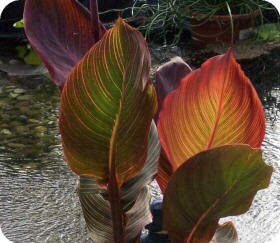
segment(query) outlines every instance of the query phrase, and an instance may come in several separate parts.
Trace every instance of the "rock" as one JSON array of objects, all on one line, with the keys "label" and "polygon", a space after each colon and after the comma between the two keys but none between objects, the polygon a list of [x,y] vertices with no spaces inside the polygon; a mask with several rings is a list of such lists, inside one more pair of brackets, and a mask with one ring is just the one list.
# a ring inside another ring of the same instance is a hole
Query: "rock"
[{"label": "rock", "polygon": [[23,165],[23,169],[30,171],[31,170],[36,169],[37,165],[38,164],[34,163],[31,162]]},{"label": "rock", "polygon": [[1,119],[2,121],[0,122],[9,122],[10,120],[10,115],[6,114],[1,114]]},{"label": "rock", "polygon": [[11,89],[13,90],[17,87],[14,85],[9,85],[5,87],[7,88],[5,89]]},{"label": "rock", "polygon": [[19,165],[18,165],[12,165],[12,168],[17,171],[22,169],[21,168]]},{"label": "rock", "polygon": [[29,129],[25,126],[18,126],[14,128],[16,129],[15,130],[17,134],[22,134],[27,132],[28,130]]},{"label": "rock", "polygon": [[26,114],[30,117],[38,117],[40,112],[38,110],[34,109],[30,109]]},{"label": "rock", "polygon": [[28,101],[33,99],[33,96],[31,95],[21,95],[17,97],[18,100],[23,101]]},{"label": "rock", "polygon": [[20,63],[19,60],[13,59],[11,59],[11,61],[10,59],[8,63],[12,65]]},{"label": "rock", "polygon": [[15,121],[10,122],[10,124],[9,124],[11,128],[18,127],[16,126],[20,126],[23,124],[21,122],[17,121],[13,120]]},{"label": "rock", "polygon": [[28,117],[24,115],[20,115],[18,118],[18,120],[24,123],[26,123],[28,121]]},{"label": "rock", "polygon": [[38,127],[34,127],[36,128],[34,129],[36,133],[45,133],[47,130],[47,128],[43,126],[36,126]]},{"label": "rock", "polygon": [[18,108],[25,106],[30,106],[30,102],[26,101],[21,101],[19,102],[16,103],[18,104],[14,105]]},{"label": "rock", "polygon": [[30,107],[28,106],[23,106],[19,108],[20,112],[25,113],[26,114],[30,112]]},{"label": "rock", "polygon": [[19,149],[21,149],[25,147],[25,145],[24,144],[16,143],[9,143],[6,145],[12,148]]},{"label": "rock", "polygon": [[6,129],[10,127],[10,125],[6,123],[2,123],[0,126],[2,129],[6,128]]},{"label": "rock", "polygon": [[10,93],[9,96],[13,98],[15,98],[19,96],[21,94],[14,93]]},{"label": "rock", "polygon": [[0,132],[0,134],[5,135],[12,135],[12,132],[8,129],[2,129]]},{"label": "rock", "polygon": [[26,148],[25,146],[25,149],[21,151],[21,153],[23,156],[24,157],[31,157],[38,156],[38,151],[36,149],[32,148]]},{"label": "rock", "polygon": [[0,108],[4,108],[6,104],[7,103],[3,100],[0,100]]},{"label": "rock", "polygon": [[41,138],[44,137],[44,133],[36,133],[33,135],[37,138]]},{"label": "rock", "polygon": [[18,88],[14,90],[13,93],[18,94],[22,94],[26,92],[26,90],[19,88]]},{"label": "rock", "polygon": [[2,108],[7,111],[9,111],[13,110],[13,106],[7,104],[6,103],[4,107],[2,107]]},{"label": "rock", "polygon": [[30,118],[32,119],[28,119],[28,123],[38,124],[41,122],[38,120],[34,119]]}]

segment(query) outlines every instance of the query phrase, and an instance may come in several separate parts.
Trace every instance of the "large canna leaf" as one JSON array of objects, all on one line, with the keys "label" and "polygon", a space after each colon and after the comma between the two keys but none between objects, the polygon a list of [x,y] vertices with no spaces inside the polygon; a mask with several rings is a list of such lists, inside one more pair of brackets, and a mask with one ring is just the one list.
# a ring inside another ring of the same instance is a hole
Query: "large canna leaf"
[{"label": "large canna leaf", "polygon": [[90,13],[81,5],[75,0],[25,0],[24,19],[25,31],[29,41],[33,47],[37,52],[47,67],[52,78],[58,86],[62,89],[65,81],[71,69],[95,43],[99,40],[94,33],[98,29],[100,37],[106,32],[102,24],[93,27]]},{"label": "large canna leaf", "polygon": [[253,147],[260,147],[264,136],[265,128],[265,121],[264,114],[261,103],[253,86],[250,82],[234,59],[232,51],[230,49],[226,54],[214,57],[205,62],[200,69],[195,70],[182,80],[178,89],[168,95],[165,100],[158,122],[158,127],[160,140],[166,154],[175,169],[193,155],[203,150],[221,145],[238,143],[243,144],[248,144]]},{"label": "large canna leaf", "polygon": [[[151,222],[150,206],[150,197],[148,192],[147,194],[147,186],[153,179],[157,172],[157,163],[160,152],[160,145],[158,139],[156,127],[154,123],[153,123],[150,130],[148,148],[148,156],[146,160],[145,165],[138,175],[125,183],[120,190],[120,195],[124,213],[127,219],[126,236],[126,241],[130,241],[138,236],[144,226]],[[95,242],[104,243],[110,243],[114,241],[113,236],[112,217],[110,209],[110,205],[106,197],[108,191],[99,188],[94,180],[90,178],[81,177],[78,191],[82,207],[90,236]]]},{"label": "large canna leaf", "polygon": [[156,98],[154,89],[149,79],[150,56],[144,39],[140,33],[119,19],[116,25],[104,35],[101,41],[97,43],[74,69],[67,81],[61,97],[60,122],[60,129],[63,141],[63,146],[66,159],[73,171],[79,175],[90,176],[94,177],[105,182],[109,181],[109,174],[113,169],[116,175],[119,187],[131,177],[137,174],[144,164],[147,154],[148,135],[152,119],[156,109]]},{"label": "large canna leaf", "polygon": [[125,222],[125,216],[122,210],[120,191],[121,186],[131,178],[139,174],[146,160],[148,148],[148,136],[152,119],[156,110],[156,97],[154,89],[149,79],[150,57],[146,43],[141,33],[129,26],[119,19],[116,25],[106,33],[100,41],[94,46],[74,69],[67,80],[61,96],[61,104],[59,124],[62,137],[64,153],[67,161],[74,172],[81,176],[86,176],[94,178],[98,181],[99,185],[108,186],[108,193],[112,214],[114,230],[114,242],[123,242]]},{"label": "large canna leaf", "polygon": [[260,149],[253,149],[246,145],[227,145],[204,151],[192,157],[180,167],[176,171],[171,178],[166,190],[163,204],[164,218],[164,226],[168,231],[172,242],[179,243],[185,242],[192,243],[196,242],[203,243],[211,240],[218,226],[218,220],[222,217],[237,215],[244,213],[248,210],[257,191],[268,186],[272,172],[272,167],[265,164],[262,159],[262,155]]}]

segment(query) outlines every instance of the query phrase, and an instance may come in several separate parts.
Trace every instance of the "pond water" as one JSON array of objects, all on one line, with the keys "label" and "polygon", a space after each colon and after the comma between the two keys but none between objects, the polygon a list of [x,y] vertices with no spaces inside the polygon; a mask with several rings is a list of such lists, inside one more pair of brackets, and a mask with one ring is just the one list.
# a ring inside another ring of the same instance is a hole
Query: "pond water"
[{"label": "pond water", "polygon": [[[0,73],[0,211],[1,230],[10,241],[22,243],[39,242],[89,242],[78,198],[75,190],[77,178],[69,169],[64,161],[57,125],[59,94],[51,81],[44,77],[11,78],[2,73]],[[276,234],[280,232],[280,101],[280,50],[275,50],[270,55],[261,57],[251,61],[243,61],[242,65],[246,72],[255,83],[265,108],[267,121],[266,137],[263,146],[266,161],[274,167],[274,171],[271,184],[267,190],[260,191],[257,195],[249,212],[241,216],[231,219],[236,223],[241,243],[254,243],[267,242]],[[161,197],[153,184],[152,188],[154,197]]]}]

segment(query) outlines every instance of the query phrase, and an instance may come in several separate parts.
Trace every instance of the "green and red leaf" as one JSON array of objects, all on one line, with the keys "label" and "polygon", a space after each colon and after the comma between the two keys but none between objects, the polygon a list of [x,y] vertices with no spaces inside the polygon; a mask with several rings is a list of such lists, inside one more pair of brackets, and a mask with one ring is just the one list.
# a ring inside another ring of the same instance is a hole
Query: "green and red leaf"
[{"label": "green and red leaf", "polygon": [[218,226],[218,222],[221,217],[232,216],[242,214],[248,210],[257,191],[268,187],[272,171],[272,167],[265,164],[262,159],[262,155],[260,149],[253,149],[246,145],[228,145],[204,151],[192,157],[181,166],[176,171],[171,178],[166,190],[163,203],[164,221],[164,226],[168,231],[172,242],[179,243],[186,242],[190,243],[199,242],[209,242],[212,238]]},{"label": "green and red leaf", "polygon": [[[149,224],[152,220],[150,209],[150,196],[147,192],[147,186],[154,178],[157,172],[157,164],[160,151],[160,145],[158,139],[156,126],[153,122],[149,134],[148,155],[143,169],[134,177],[125,183],[120,190],[120,196],[123,207],[123,212],[127,221],[125,231],[125,239],[130,242],[137,237],[145,225]],[[109,243],[114,242],[113,235],[113,228],[112,215],[110,209],[110,204],[106,198],[108,193],[107,190],[99,188],[94,180],[90,178],[81,177],[78,189],[78,193],[90,236],[95,242],[102,243]]]},{"label": "green and red leaf", "polygon": [[265,129],[265,121],[264,114],[261,103],[253,86],[234,59],[232,51],[230,49],[226,54],[214,57],[205,62],[200,69],[195,70],[182,80],[178,89],[168,95],[165,100],[158,122],[158,128],[161,143],[168,158],[175,169],[193,155],[203,150],[227,144],[248,144],[253,147],[260,147],[263,140]]},{"label": "green and red leaf", "polygon": [[105,29],[101,23],[99,26],[92,26],[91,16],[90,12],[81,5],[76,0],[25,0],[24,17],[25,31],[29,41],[40,57],[45,64],[52,78],[58,87],[62,88],[67,77],[70,71],[73,67],[95,43],[99,40],[94,33],[97,29],[100,34],[100,38],[105,33]]},{"label": "green and red leaf", "polygon": [[94,46],[74,69],[70,75],[62,92],[59,124],[63,142],[64,151],[67,161],[74,172],[83,176],[90,176],[102,181],[108,182],[109,173],[113,170],[116,175],[119,186],[140,171],[144,164],[147,154],[148,135],[152,119],[156,109],[156,97],[154,89],[149,79],[150,56],[145,41],[140,32],[132,28],[119,19],[115,27],[108,31],[100,41]]},{"label": "green and red leaf", "polygon": [[[152,169],[150,173],[141,174],[148,153],[148,137],[152,120],[157,108],[156,96],[154,88],[150,81],[149,75],[150,63],[150,55],[145,41],[141,33],[119,19],[114,27],[107,32],[100,41],[96,43],[73,70],[67,80],[62,92],[59,124],[65,157],[72,170],[79,175],[94,178],[108,190],[107,196],[110,206],[113,225],[114,241],[122,243],[125,238],[125,230],[128,222],[126,219],[127,205],[136,204],[136,197],[156,173]],[[131,184],[128,180],[135,180]],[[127,189],[126,183],[130,183]],[[125,204],[123,200],[129,200]]]}]

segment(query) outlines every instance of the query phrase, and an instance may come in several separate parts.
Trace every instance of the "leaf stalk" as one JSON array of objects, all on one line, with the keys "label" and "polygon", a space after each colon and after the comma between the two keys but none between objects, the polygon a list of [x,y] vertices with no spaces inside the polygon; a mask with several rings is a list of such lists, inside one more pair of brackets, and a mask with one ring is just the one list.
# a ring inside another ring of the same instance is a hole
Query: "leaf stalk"
[{"label": "leaf stalk", "polygon": [[100,36],[99,19],[98,8],[98,4],[97,0],[91,0],[90,3],[91,20],[93,36],[94,36],[94,40],[99,40],[101,36]]}]

